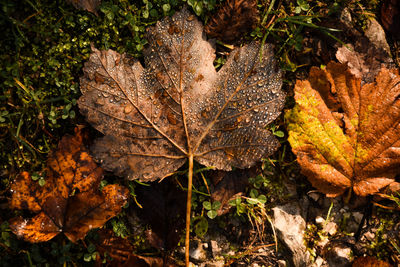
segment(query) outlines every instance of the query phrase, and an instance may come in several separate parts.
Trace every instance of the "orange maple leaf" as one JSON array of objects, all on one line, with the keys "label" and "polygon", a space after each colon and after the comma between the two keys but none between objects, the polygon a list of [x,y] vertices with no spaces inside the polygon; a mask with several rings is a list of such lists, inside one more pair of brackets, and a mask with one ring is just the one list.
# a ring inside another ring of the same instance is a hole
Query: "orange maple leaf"
[{"label": "orange maple leaf", "polygon": [[302,81],[297,81],[295,88],[296,105],[291,111],[287,112],[285,118],[288,124],[289,140],[303,173],[317,189],[329,196],[336,196],[342,194],[347,188],[352,188],[357,195],[364,196],[375,193],[395,181],[394,177],[399,171],[400,157],[400,77],[397,71],[382,68],[375,78],[375,82],[361,86],[361,80],[352,75],[345,65],[332,62],[324,69],[312,68],[308,80]]},{"label": "orange maple leaf", "polygon": [[30,219],[18,217],[11,220],[10,227],[15,234],[30,242],[41,242],[50,240],[59,233],[62,232],[73,242],[83,238],[91,228],[101,227],[105,222],[120,212],[128,197],[128,189],[118,185],[107,185],[99,192],[98,187],[103,175],[103,170],[97,166],[82,143],[83,139],[82,133],[77,129],[75,136],[65,135],[60,142],[57,149],[49,156],[46,173],[46,183],[42,186],[32,180],[30,174],[26,172],[19,174],[11,187],[12,197],[10,202],[11,208],[20,209],[27,209],[38,214]]}]

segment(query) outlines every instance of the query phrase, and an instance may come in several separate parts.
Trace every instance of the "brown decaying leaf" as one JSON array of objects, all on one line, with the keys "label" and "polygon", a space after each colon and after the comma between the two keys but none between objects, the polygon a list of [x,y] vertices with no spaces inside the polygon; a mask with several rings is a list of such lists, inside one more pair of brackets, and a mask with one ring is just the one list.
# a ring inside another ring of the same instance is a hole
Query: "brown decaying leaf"
[{"label": "brown decaying leaf", "polygon": [[213,201],[219,201],[221,204],[221,208],[217,212],[219,216],[228,213],[232,207],[229,203],[229,201],[238,197],[243,193],[245,189],[248,184],[248,179],[251,177],[256,177],[259,169],[256,166],[249,169],[243,170],[238,169],[234,171],[230,172],[220,171],[212,171],[210,174],[213,180],[217,180],[214,185],[214,189],[212,190],[211,197]]},{"label": "brown decaying leaf", "polygon": [[67,0],[68,3],[72,4],[75,8],[89,11],[97,16],[98,15],[97,12],[98,9],[100,4],[101,4],[101,0]]},{"label": "brown decaying leaf", "polygon": [[385,37],[384,31],[380,24],[374,19],[370,19],[367,23],[366,28],[362,35],[356,36],[360,33],[356,31],[350,31],[349,34],[350,43],[349,43],[338,48],[335,56],[340,63],[347,64],[351,73],[362,80],[362,85],[365,83],[371,83],[383,67],[390,69],[395,67],[392,57],[390,55],[390,49]]},{"label": "brown decaying leaf", "polygon": [[362,38],[357,42],[355,48],[352,44],[348,44],[345,46],[339,47],[336,53],[336,57],[339,62],[347,65],[351,73],[362,80],[362,84],[367,83],[371,83],[378,74],[382,67],[390,68],[394,66],[391,58],[385,50],[377,48],[369,42],[366,38]]},{"label": "brown decaying leaf", "polygon": [[133,252],[134,248],[131,244],[128,239],[123,238],[115,236],[112,230],[108,229],[102,229],[97,232],[98,236],[94,243],[98,252],[102,255],[106,254],[119,262],[123,262],[127,261],[129,257]]},{"label": "brown decaying leaf", "polygon": [[[164,260],[160,258],[154,257],[150,257],[140,256],[133,253],[133,247],[127,239],[120,238],[115,236],[112,230],[107,229],[103,229],[98,232],[99,238],[95,242],[96,247],[102,256],[106,254],[113,259],[111,262],[107,262],[107,266],[116,266],[155,267],[166,267],[179,266],[175,264],[167,262],[164,265]],[[97,263],[98,266],[105,266],[102,262],[102,258],[99,256]],[[173,261],[169,259],[169,262]]]},{"label": "brown decaying leaf", "polygon": [[126,263],[122,265],[117,264],[116,266],[128,267],[132,266],[139,267],[176,267],[181,266],[174,263],[165,263],[163,259],[162,258],[150,257],[141,256],[132,254]]},{"label": "brown decaying leaf", "polygon": [[48,241],[62,231],[73,242],[83,238],[91,228],[101,227],[107,220],[119,213],[128,196],[128,190],[118,185],[106,185],[101,192],[97,190],[103,174],[102,169],[95,164],[82,142],[82,133],[78,130],[75,136],[64,136],[58,145],[58,149],[52,152],[47,162],[46,177],[46,182],[44,186],[40,186],[37,182],[33,181],[30,175],[26,172],[20,173],[11,186],[12,197],[10,203],[11,208],[20,209],[26,209],[39,214],[29,220],[21,217],[15,218],[10,222],[10,227],[15,234],[30,242],[39,242]]},{"label": "brown decaying leaf", "polygon": [[201,23],[184,8],[171,18],[167,17],[148,30],[147,37],[149,45],[144,51],[146,70],[137,60],[110,50],[104,51],[94,50],[84,68],[84,75],[81,79],[81,90],[83,95],[78,102],[81,111],[95,128],[104,133],[105,137],[94,143],[94,155],[103,162],[103,167],[127,178],[148,181],[162,178],[170,174],[185,163],[186,159],[192,157],[203,165],[214,166],[218,169],[231,170],[232,166],[246,168],[251,166],[262,157],[271,154],[280,144],[265,127],[279,115],[284,103],[285,95],[281,90],[282,75],[274,60],[272,47],[266,43],[264,50],[261,60],[259,54],[260,44],[255,42],[238,49],[233,50],[225,65],[217,73],[213,65],[214,48],[205,40]]},{"label": "brown decaying leaf", "polygon": [[312,68],[308,80],[296,82],[295,91],[296,107],[285,114],[289,133],[289,141],[301,167],[302,171],[316,188],[330,196],[335,196],[341,194],[348,188],[352,188],[357,195],[364,196],[375,193],[384,187],[394,182],[395,175],[399,172],[400,160],[400,79],[397,71],[383,68],[375,78],[375,82],[361,86],[361,80],[354,77],[344,65],[338,63],[330,62],[325,69]]},{"label": "brown decaying leaf", "polygon": [[395,39],[400,39],[400,22],[399,18],[400,14],[400,1],[398,0],[385,0],[382,5],[381,8],[381,18],[382,24],[385,29],[386,30],[390,32]]},{"label": "brown decaying leaf", "polygon": [[339,62],[347,64],[353,74],[362,79],[362,82],[368,83],[373,82],[375,77],[383,66],[390,69],[395,67],[386,39],[381,34],[383,30],[377,22],[373,19],[366,21],[366,27],[361,31],[357,30],[352,21],[350,13],[348,9],[344,9],[339,19],[336,17],[327,18],[319,22],[319,26],[330,28],[334,28],[340,30],[334,35],[343,42],[339,42],[317,29],[309,29],[310,32],[304,37],[304,45],[309,48],[310,54],[299,57],[299,63],[310,65],[325,65],[336,58]]},{"label": "brown decaying leaf", "polygon": [[209,37],[216,38],[224,42],[229,43],[235,43],[240,40],[243,34],[255,28],[256,24],[259,20],[258,16],[257,3],[255,0],[226,0],[222,6],[214,16],[213,15],[205,28],[206,33]]},{"label": "brown decaying leaf", "polygon": [[186,196],[186,192],[177,187],[177,184],[172,180],[163,180],[162,182],[153,184],[149,187],[146,186],[136,187],[135,192],[137,196],[137,201],[141,204],[142,208],[134,207],[134,211],[138,214],[140,219],[151,226],[151,230],[145,232],[150,244],[161,251],[168,253],[176,248],[181,236],[182,231],[185,225],[185,206],[181,204],[185,202]]},{"label": "brown decaying leaf", "polygon": [[232,166],[240,168],[250,167],[263,157],[269,155],[277,149],[279,143],[265,127],[279,115],[284,103],[285,95],[281,90],[282,82],[282,72],[277,68],[273,55],[272,47],[266,43],[260,56],[260,44],[255,42],[232,51],[224,66],[217,73],[213,65],[215,56],[213,47],[205,38],[202,24],[185,8],[171,18],[167,17],[148,30],[147,37],[149,44],[144,51],[144,57],[147,68],[143,68],[140,62],[111,50],[99,51],[95,48],[84,68],[84,75],[80,80],[82,95],[78,102],[81,111],[95,128],[104,133],[105,137],[96,142],[93,149],[96,157],[102,161],[105,168],[129,179],[137,179],[149,181],[166,177],[183,165],[187,158],[189,163],[186,222],[185,259],[189,265],[189,238],[192,180],[194,159],[202,164],[224,170],[231,170]]},{"label": "brown decaying leaf", "polygon": [[363,257],[359,257],[353,262],[352,267],[391,267],[393,266],[389,263],[381,260],[376,259],[375,257],[365,256]]}]

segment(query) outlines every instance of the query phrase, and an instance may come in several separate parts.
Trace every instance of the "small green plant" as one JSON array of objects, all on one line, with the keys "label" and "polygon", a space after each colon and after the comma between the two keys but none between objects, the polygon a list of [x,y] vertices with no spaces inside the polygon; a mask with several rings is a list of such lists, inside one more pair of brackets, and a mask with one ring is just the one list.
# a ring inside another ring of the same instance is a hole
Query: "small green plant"
[{"label": "small green plant", "polygon": [[6,221],[5,221],[0,225],[0,229],[1,237],[0,235],[1,244],[2,244],[6,247],[11,247],[12,243],[11,245],[12,240],[10,232],[11,232],[10,228],[9,227],[9,223]]},{"label": "small green plant", "polygon": [[96,250],[96,246],[92,243],[90,243],[87,247],[87,253],[85,253],[83,257],[85,262],[95,261],[98,254],[98,252]]},{"label": "small green plant", "polygon": [[224,57],[219,57],[215,59],[214,63],[214,67],[217,69],[221,68],[225,63],[226,62],[226,58]]},{"label": "small green plant", "polygon": [[193,218],[193,228],[196,235],[197,236],[200,238],[201,238],[207,233],[208,229],[208,223],[207,219],[203,216],[197,216]]},{"label": "small green plant", "polygon": [[307,224],[304,234],[304,242],[307,250],[314,259],[317,255],[316,252],[316,248],[318,244],[325,236],[315,224]]},{"label": "small green plant", "polygon": [[219,201],[215,201],[211,203],[212,202],[206,201],[203,202],[203,206],[207,211],[207,215],[210,219],[214,219],[217,215],[217,210],[221,207],[221,203]]},{"label": "small green plant", "polygon": [[296,14],[299,14],[304,11],[305,12],[306,12],[310,9],[310,5],[307,2],[307,0],[298,0],[296,1],[297,5],[294,10]]},{"label": "small green plant", "polygon": [[262,194],[259,194],[258,190],[256,189],[251,189],[249,195],[251,196],[248,198],[246,198],[246,200],[249,204],[256,205],[260,204],[262,205],[266,203],[266,196]]},{"label": "small green plant", "polygon": [[269,125],[269,129],[271,130],[272,134],[276,136],[276,137],[283,138],[284,136],[284,132],[280,130],[278,130],[279,128],[279,126],[274,124],[275,123],[273,123]]},{"label": "small green plant", "polygon": [[251,224],[256,231],[260,239],[263,240],[265,225],[265,221],[272,222],[267,214],[265,206],[266,199],[265,195],[257,193],[259,191],[255,189],[251,189],[249,193],[250,197],[241,196],[241,197],[229,201],[229,205],[230,205],[236,208],[236,215],[242,218],[246,218]]},{"label": "small green plant", "polygon": [[185,2],[191,7],[197,16],[201,16],[203,15],[205,10],[210,11],[211,11],[215,8],[216,4],[216,0],[182,0]]},{"label": "small green plant", "polygon": [[40,186],[44,186],[46,182],[44,177],[36,172],[35,172],[31,175],[31,179],[38,182]]},{"label": "small green plant", "polygon": [[249,219],[259,221],[260,219],[258,216],[260,213],[263,214],[265,210],[265,206],[264,205],[266,201],[266,196],[257,192],[259,191],[255,189],[251,189],[249,193],[250,197],[242,196],[235,199],[229,201],[229,205],[230,205],[236,208],[236,213],[238,216],[247,215]]},{"label": "small green plant", "polygon": [[0,123],[4,123],[6,121],[7,117],[7,115],[10,113],[6,110],[2,110],[4,111],[0,111]]},{"label": "small green plant", "polygon": [[111,222],[112,228],[114,232],[117,237],[125,238],[129,235],[129,231],[127,227],[123,221],[119,219],[122,216],[120,215],[115,218],[111,220]]}]

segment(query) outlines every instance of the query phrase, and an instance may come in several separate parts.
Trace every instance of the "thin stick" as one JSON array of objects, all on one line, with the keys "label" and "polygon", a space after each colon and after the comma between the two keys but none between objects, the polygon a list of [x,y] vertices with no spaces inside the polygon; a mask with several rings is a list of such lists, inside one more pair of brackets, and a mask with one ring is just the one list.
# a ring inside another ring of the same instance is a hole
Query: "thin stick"
[{"label": "thin stick", "polygon": [[185,263],[186,267],[190,266],[189,265],[189,250],[190,246],[189,244],[190,238],[189,240],[190,234],[190,229],[191,209],[192,188],[193,170],[193,154],[189,154],[189,161],[188,180],[188,184],[187,201],[186,222],[186,228],[185,249]]}]

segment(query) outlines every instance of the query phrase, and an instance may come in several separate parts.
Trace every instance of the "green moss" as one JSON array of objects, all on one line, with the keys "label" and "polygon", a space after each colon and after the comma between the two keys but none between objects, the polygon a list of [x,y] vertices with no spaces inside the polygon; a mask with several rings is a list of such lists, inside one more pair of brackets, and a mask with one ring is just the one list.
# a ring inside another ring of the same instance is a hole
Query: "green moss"
[{"label": "green moss", "polygon": [[395,226],[398,221],[398,215],[389,210],[384,210],[379,208],[377,216],[375,219],[376,224],[378,227],[375,233],[375,237],[367,246],[367,254],[374,256],[379,259],[386,261],[398,252],[395,246],[400,246],[398,238],[395,233],[396,233]]}]

